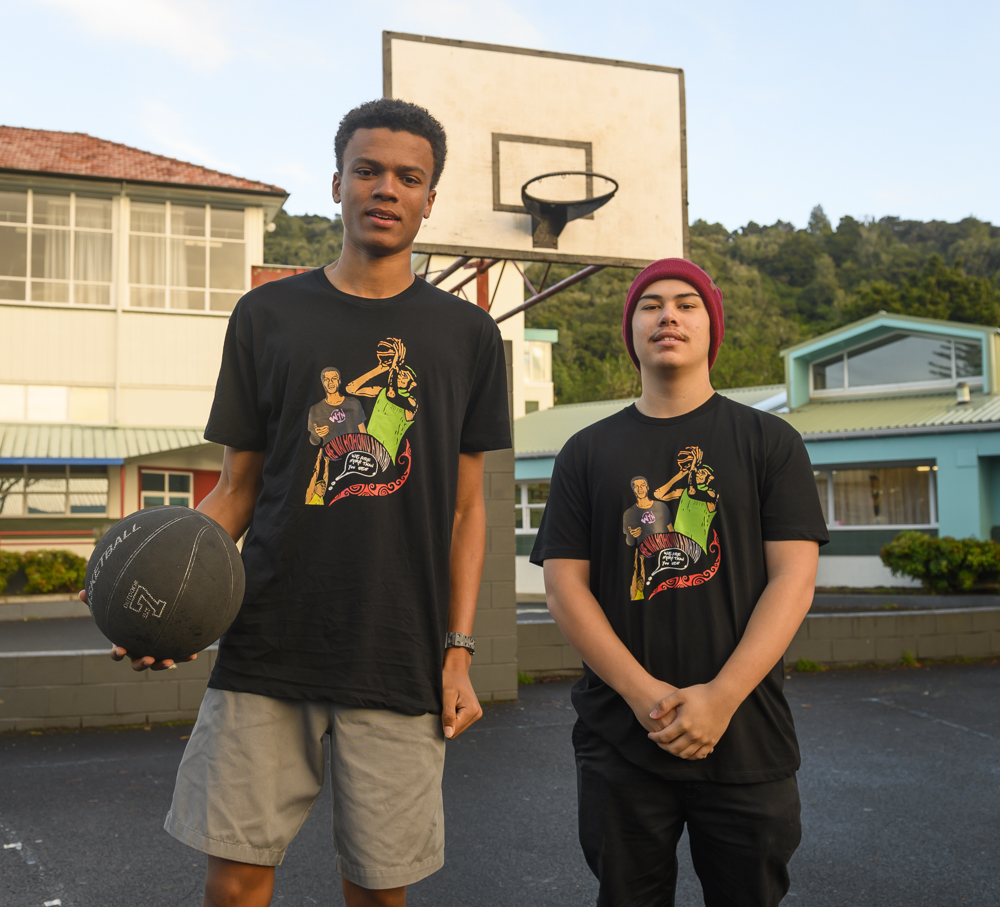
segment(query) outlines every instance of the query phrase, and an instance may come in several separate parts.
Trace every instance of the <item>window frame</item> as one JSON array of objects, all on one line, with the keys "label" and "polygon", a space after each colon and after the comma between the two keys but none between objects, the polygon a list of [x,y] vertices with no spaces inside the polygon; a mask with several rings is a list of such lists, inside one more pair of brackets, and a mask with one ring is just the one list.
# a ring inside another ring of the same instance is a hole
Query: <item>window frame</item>
[{"label": "window frame", "polygon": [[817,389],[815,385],[814,372],[815,367],[825,362],[833,361],[837,356],[822,356],[809,362],[808,366],[810,398],[820,399],[834,397],[857,396],[905,391],[936,390],[952,389],[960,382],[965,382],[971,387],[980,387],[984,385],[985,375],[963,378],[957,378],[956,342],[979,342],[982,358],[982,365],[985,372],[987,357],[982,338],[977,341],[969,338],[915,331],[907,331],[899,330],[887,336],[931,338],[949,342],[951,347],[952,378],[948,379],[938,379],[929,381],[907,382],[851,387],[850,380],[848,358],[851,354],[873,343],[871,339],[847,348],[839,354],[844,370],[844,387],[838,388]]},{"label": "window frame", "polygon": [[[140,197],[130,198],[127,215],[128,223],[122,229],[130,259],[126,271],[125,309],[138,312],[162,312],[195,314],[229,318],[233,310],[211,309],[212,293],[222,293],[233,297],[233,308],[242,295],[248,292],[246,207],[227,207],[206,202],[202,204]],[[131,240],[132,236],[163,239],[165,245],[164,262],[165,283],[161,285],[134,283],[130,280],[131,258]],[[177,239],[195,240],[204,243],[204,263],[205,287],[189,287],[173,286],[171,282],[173,241]],[[238,245],[243,249],[243,263],[242,270],[243,288],[235,290],[212,288],[211,283],[211,253],[212,243]],[[163,234],[132,230],[132,204],[155,204],[164,206],[165,228]],[[173,234],[172,229],[172,208],[175,204],[179,208],[204,208],[204,234]],[[212,210],[240,212],[244,217],[243,239],[212,236]],[[145,306],[132,303],[132,289],[162,290],[164,294],[164,306]],[[203,308],[171,307],[172,291],[177,291],[186,300],[191,293],[203,292]]]},{"label": "window frame", "polygon": [[[886,530],[901,531],[911,529],[937,529],[939,525],[936,495],[938,466],[932,461],[916,463],[911,461],[903,463],[889,462],[862,464],[837,464],[813,466],[814,478],[820,473],[826,474],[826,504],[827,526],[829,531],[850,530]],[[898,524],[879,523],[867,524],[840,524],[836,523],[835,497],[832,473],[839,470],[844,471],[874,469],[908,469],[928,472],[928,513],[930,521],[926,523]]]},{"label": "window frame", "polygon": [[531,527],[530,512],[534,510],[543,512],[547,504],[548,494],[546,494],[546,502],[539,504],[531,504],[528,500],[528,485],[543,485],[550,486],[550,480],[539,480],[524,480],[515,482],[515,512],[520,511],[521,515],[522,528],[517,527],[515,518],[515,535],[537,535],[538,527]]},{"label": "window frame", "polygon": [[[152,467],[139,467],[138,476],[139,510],[147,509],[145,499],[147,494],[156,496],[160,493],[153,491],[146,491],[142,488],[144,475],[151,474],[159,474],[164,476],[164,490],[162,494],[165,503],[161,505],[152,504],[148,506],[186,506],[190,509],[194,509],[194,472],[190,470]],[[189,491],[185,493],[173,493],[169,491],[169,477],[175,475],[186,476],[189,480]],[[189,503],[185,505],[170,504],[169,500],[171,496],[179,497],[183,494],[189,499]]]},{"label": "window frame", "polygon": [[0,512],[0,520],[15,519],[60,519],[64,518],[81,519],[107,518],[109,514],[109,503],[111,484],[106,465],[104,469],[104,477],[108,484],[103,512],[72,512],[70,500],[73,494],[79,494],[87,492],[72,492],[70,484],[70,480],[74,478],[98,478],[98,474],[92,474],[85,476],[78,474],[73,476],[73,468],[84,464],[51,464],[55,466],[63,466],[66,489],[64,493],[64,508],[62,512],[33,513],[28,512],[27,497],[30,492],[27,486],[28,470],[33,466],[44,465],[43,464],[12,464],[20,465],[25,486],[24,491],[15,493],[23,499],[22,513],[16,514]]},{"label": "window frame", "polygon": [[[115,198],[112,194],[92,193],[64,192],[55,187],[45,190],[25,189],[3,186],[0,191],[15,193],[23,192],[27,195],[25,223],[21,224],[14,222],[2,222],[0,228],[23,227],[26,232],[26,272],[24,277],[25,291],[24,300],[0,298],[0,305],[25,305],[68,308],[101,311],[115,311],[116,293],[117,244],[115,240],[117,219]],[[66,281],[50,278],[33,278],[32,273],[32,259],[34,230],[48,230],[66,232],[69,236],[69,248]],[[96,233],[111,236],[110,281],[92,281],[77,279],[75,275],[76,242],[75,237],[77,233]],[[70,202],[69,221],[68,225],[38,224],[34,222],[36,194],[43,196],[55,196],[68,197]],[[81,228],[76,225],[77,198],[96,199],[111,203],[111,225],[108,229],[91,227]],[[32,298],[32,283],[68,284],[68,301],[64,302]],[[95,286],[108,288],[108,304],[79,303],[75,301],[78,286],[83,287]],[[22,280],[18,275],[0,275],[1,280]]]}]

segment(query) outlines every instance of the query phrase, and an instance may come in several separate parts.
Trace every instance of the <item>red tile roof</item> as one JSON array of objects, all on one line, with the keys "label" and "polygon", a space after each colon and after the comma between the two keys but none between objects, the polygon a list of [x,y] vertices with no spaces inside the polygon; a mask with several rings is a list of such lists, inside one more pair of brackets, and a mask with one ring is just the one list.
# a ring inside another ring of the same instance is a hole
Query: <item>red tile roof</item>
[{"label": "red tile roof", "polygon": [[5,126],[0,126],[0,169],[82,176],[141,182],[228,189],[287,195],[280,187],[235,176],[80,133],[70,133]]}]

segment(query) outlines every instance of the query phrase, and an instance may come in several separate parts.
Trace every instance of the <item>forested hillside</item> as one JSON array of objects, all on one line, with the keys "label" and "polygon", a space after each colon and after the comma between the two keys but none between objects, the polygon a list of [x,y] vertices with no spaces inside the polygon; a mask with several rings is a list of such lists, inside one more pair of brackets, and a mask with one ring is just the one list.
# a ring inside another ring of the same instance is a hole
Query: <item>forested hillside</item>
[{"label": "forested hillside", "polygon": [[[783,381],[779,349],[880,310],[1000,326],[1000,228],[970,217],[957,223],[906,221],[893,217],[864,221],[844,216],[834,230],[821,207],[815,207],[805,230],[780,221],[767,227],[752,222],[731,233],[723,225],[696,221],[691,227],[691,257],[713,276],[725,295],[726,337],[713,372],[713,383],[721,388]],[[553,349],[553,369],[557,402],[566,403],[630,396],[638,392],[638,375],[625,354],[620,335],[622,304],[635,271],[609,268],[527,312],[527,327],[559,329],[560,341]],[[272,263],[317,266],[337,258],[342,244],[342,222],[315,215],[290,216],[279,212],[274,233],[265,235],[265,260]],[[575,269],[553,266],[548,278],[549,286]],[[544,267],[533,264],[528,272],[537,285]]]}]

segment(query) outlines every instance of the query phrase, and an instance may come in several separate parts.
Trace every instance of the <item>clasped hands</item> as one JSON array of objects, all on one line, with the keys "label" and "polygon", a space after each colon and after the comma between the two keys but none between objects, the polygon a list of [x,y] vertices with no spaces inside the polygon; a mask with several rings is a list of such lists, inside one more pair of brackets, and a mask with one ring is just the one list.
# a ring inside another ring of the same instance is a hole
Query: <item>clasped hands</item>
[{"label": "clasped hands", "polygon": [[655,687],[649,694],[629,703],[638,721],[647,730],[649,739],[666,752],[687,760],[701,760],[709,755],[726,730],[739,703],[733,704],[732,699],[715,681],[679,689],[660,681],[654,681]]}]

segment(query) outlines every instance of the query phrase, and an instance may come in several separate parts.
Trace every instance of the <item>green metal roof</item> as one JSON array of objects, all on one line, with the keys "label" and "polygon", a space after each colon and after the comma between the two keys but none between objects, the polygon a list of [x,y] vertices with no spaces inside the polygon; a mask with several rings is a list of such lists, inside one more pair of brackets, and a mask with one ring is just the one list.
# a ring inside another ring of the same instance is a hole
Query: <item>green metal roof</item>
[{"label": "green metal roof", "polygon": [[904,394],[853,399],[813,400],[781,416],[808,440],[820,440],[858,433],[897,434],[925,434],[953,431],[1000,429],[1000,395],[973,393],[970,404],[957,404],[954,389],[947,392],[929,394]]},{"label": "green metal roof", "polygon": [[[635,398],[561,405],[529,414],[514,421],[514,440],[515,456],[519,458],[553,457],[571,436],[582,429],[614,414],[635,402]],[[753,406],[780,397],[776,405],[783,404],[784,384],[718,390],[719,394],[749,406]]]},{"label": "green metal roof", "polygon": [[553,343],[558,343],[558,330],[554,329],[524,329],[524,341],[539,341]]},{"label": "green metal roof", "polygon": [[35,424],[0,424],[0,461],[49,460],[56,463],[70,460],[116,462],[142,456],[208,444],[199,430],[182,428],[123,428]]}]

